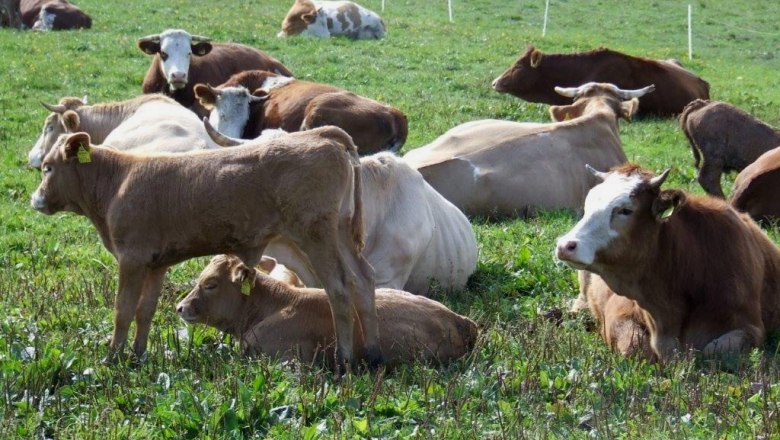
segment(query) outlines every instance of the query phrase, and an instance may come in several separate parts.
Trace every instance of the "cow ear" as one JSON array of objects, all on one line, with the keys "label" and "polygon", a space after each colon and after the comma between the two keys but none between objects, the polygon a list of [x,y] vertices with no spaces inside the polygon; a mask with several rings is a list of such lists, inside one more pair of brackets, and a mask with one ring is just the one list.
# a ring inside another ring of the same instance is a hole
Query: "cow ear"
[{"label": "cow ear", "polygon": [[89,157],[91,152],[91,146],[90,144],[91,140],[89,134],[83,132],[79,132],[68,136],[67,137],[62,144],[61,149],[65,159],[69,160],[81,156],[85,156]]},{"label": "cow ear", "polygon": [[670,217],[676,212],[678,207],[685,201],[686,196],[681,190],[666,190],[661,192],[652,205],[652,215],[659,221],[664,221]]},{"label": "cow ear", "polygon": [[62,117],[62,122],[67,131],[73,133],[79,131],[80,121],[79,115],[75,112],[71,110],[67,110],[62,114],[61,119]]},{"label": "cow ear", "polygon": [[199,83],[194,86],[194,92],[200,103],[206,108],[210,110],[214,108],[217,98],[212,89],[205,84]]},{"label": "cow ear", "polygon": [[582,105],[575,104],[566,106],[551,106],[549,110],[550,115],[552,120],[556,122],[560,122],[576,118],[582,115],[583,110]]},{"label": "cow ear", "polygon": [[252,92],[252,97],[253,97],[250,102],[251,103],[260,102],[265,100],[269,98],[269,94],[268,90],[262,89],[257,89]]},{"label": "cow ear", "polygon": [[158,39],[158,41],[154,41],[147,39],[139,39],[137,45],[141,51],[148,55],[154,55],[160,52],[160,43]]},{"label": "cow ear", "polygon": [[628,101],[624,101],[620,103],[621,111],[620,117],[621,117],[627,121],[631,122],[632,118],[637,112],[639,108],[639,101],[636,97]]},{"label": "cow ear", "polygon": [[276,259],[272,257],[266,256],[262,256],[258,267],[265,272],[270,274],[278,264]]},{"label": "cow ear", "polygon": [[534,48],[531,53],[530,62],[530,66],[533,68],[537,68],[542,58],[542,53],[538,50]]},{"label": "cow ear", "polygon": [[213,47],[211,43],[203,41],[205,42],[199,42],[191,45],[191,49],[193,54],[197,56],[202,56],[206,55],[211,52]]},{"label": "cow ear", "polygon": [[240,262],[234,266],[232,270],[231,277],[232,282],[236,284],[242,284],[242,290],[245,284],[254,285],[255,271],[251,269],[241,262]]}]

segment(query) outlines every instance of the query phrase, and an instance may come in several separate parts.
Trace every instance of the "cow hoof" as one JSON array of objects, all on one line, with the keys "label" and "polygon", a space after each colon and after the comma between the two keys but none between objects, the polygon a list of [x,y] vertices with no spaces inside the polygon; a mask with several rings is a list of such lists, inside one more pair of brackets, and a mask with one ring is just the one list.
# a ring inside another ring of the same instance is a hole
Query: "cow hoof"
[{"label": "cow hoof", "polygon": [[368,370],[372,372],[376,372],[383,363],[381,351],[378,346],[368,349],[364,358],[364,363]]}]

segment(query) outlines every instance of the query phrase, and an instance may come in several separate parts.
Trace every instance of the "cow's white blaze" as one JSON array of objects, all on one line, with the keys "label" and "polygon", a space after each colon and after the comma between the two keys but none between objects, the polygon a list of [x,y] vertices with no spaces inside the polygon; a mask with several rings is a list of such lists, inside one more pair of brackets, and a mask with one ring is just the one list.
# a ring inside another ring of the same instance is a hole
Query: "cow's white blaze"
[{"label": "cow's white blaze", "polygon": [[56,16],[55,14],[51,12],[44,6],[40,11],[38,20],[33,24],[33,30],[42,31],[48,31],[53,29],[53,26]]},{"label": "cow's white blaze", "polygon": [[583,268],[593,264],[597,252],[608,246],[611,241],[619,235],[619,231],[613,229],[618,223],[626,220],[625,216],[630,215],[633,210],[633,202],[630,195],[642,181],[641,176],[611,173],[602,183],[592,188],[586,197],[583,218],[566,234],[558,239],[556,256],[561,260],[577,268]]},{"label": "cow's white blaze", "polygon": [[209,117],[209,123],[221,133],[227,136],[235,138],[240,138],[249,119],[250,113],[250,104],[252,97],[247,89],[242,86],[237,87],[225,87],[217,97],[214,107],[211,111]]},{"label": "cow's white blaze", "polygon": [[168,30],[160,34],[160,55],[162,59],[161,67],[171,90],[183,89],[186,85],[188,80],[188,74],[192,52],[192,38],[190,34],[183,30],[174,29]]}]

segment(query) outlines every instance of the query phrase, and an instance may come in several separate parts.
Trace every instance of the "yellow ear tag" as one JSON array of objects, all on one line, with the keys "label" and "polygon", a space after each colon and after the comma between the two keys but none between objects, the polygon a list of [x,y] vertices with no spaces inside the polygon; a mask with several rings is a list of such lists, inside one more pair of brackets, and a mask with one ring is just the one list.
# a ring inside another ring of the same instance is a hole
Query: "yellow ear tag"
[{"label": "yellow ear tag", "polygon": [[89,151],[85,148],[83,144],[79,144],[79,147],[77,151],[77,156],[79,163],[83,163],[82,164],[91,162],[91,155]]},{"label": "yellow ear tag", "polygon": [[245,295],[250,295],[251,290],[251,286],[250,282],[248,278],[245,278],[242,283],[241,288],[241,293]]},{"label": "yellow ear tag", "polygon": [[673,213],[675,209],[675,205],[671,205],[662,213],[660,218],[663,219],[665,219],[671,216]]},{"label": "yellow ear tag", "polygon": [[564,121],[567,121],[572,119],[571,114],[567,112],[565,116]]}]

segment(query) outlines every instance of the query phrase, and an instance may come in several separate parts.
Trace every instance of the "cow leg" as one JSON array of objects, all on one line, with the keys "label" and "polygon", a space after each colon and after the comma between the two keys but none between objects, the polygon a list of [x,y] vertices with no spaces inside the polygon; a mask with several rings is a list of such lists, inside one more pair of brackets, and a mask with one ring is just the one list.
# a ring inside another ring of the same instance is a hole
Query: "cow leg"
[{"label": "cow leg", "polygon": [[133,350],[138,360],[142,360],[146,350],[148,337],[150,330],[152,319],[156,310],[164,278],[167,271],[168,267],[147,270],[140,299],[135,310],[136,332],[134,341]]},{"label": "cow leg", "polygon": [[723,163],[710,160],[705,158],[704,162],[698,174],[697,180],[705,191],[709,194],[716,197],[724,198],[721,186],[721,176],[723,172]]},{"label": "cow leg", "polygon": [[718,354],[737,354],[754,343],[753,338],[743,329],[735,329],[711,341],[703,348],[702,352],[704,356],[712,356]]},{"label": "cow leg", "polygon": [[114,314],[114,327],[108,355],[106,361],[111,362],[115,360],[118,355],[120,355],[126,343],[128,334],[129,327],[133,317],[133,313],[138,303],[144,283],[145,274],[146,270],[142,265],[130,264],[119,262],[119,290],[115,301]]},{"label": "cow leg", "polygon": [[655,332],[651,334],[650,344],[654,352],[662,362],[666,362],[672,359],[680,349],[680,342],[676,337],[661,335]]}]

